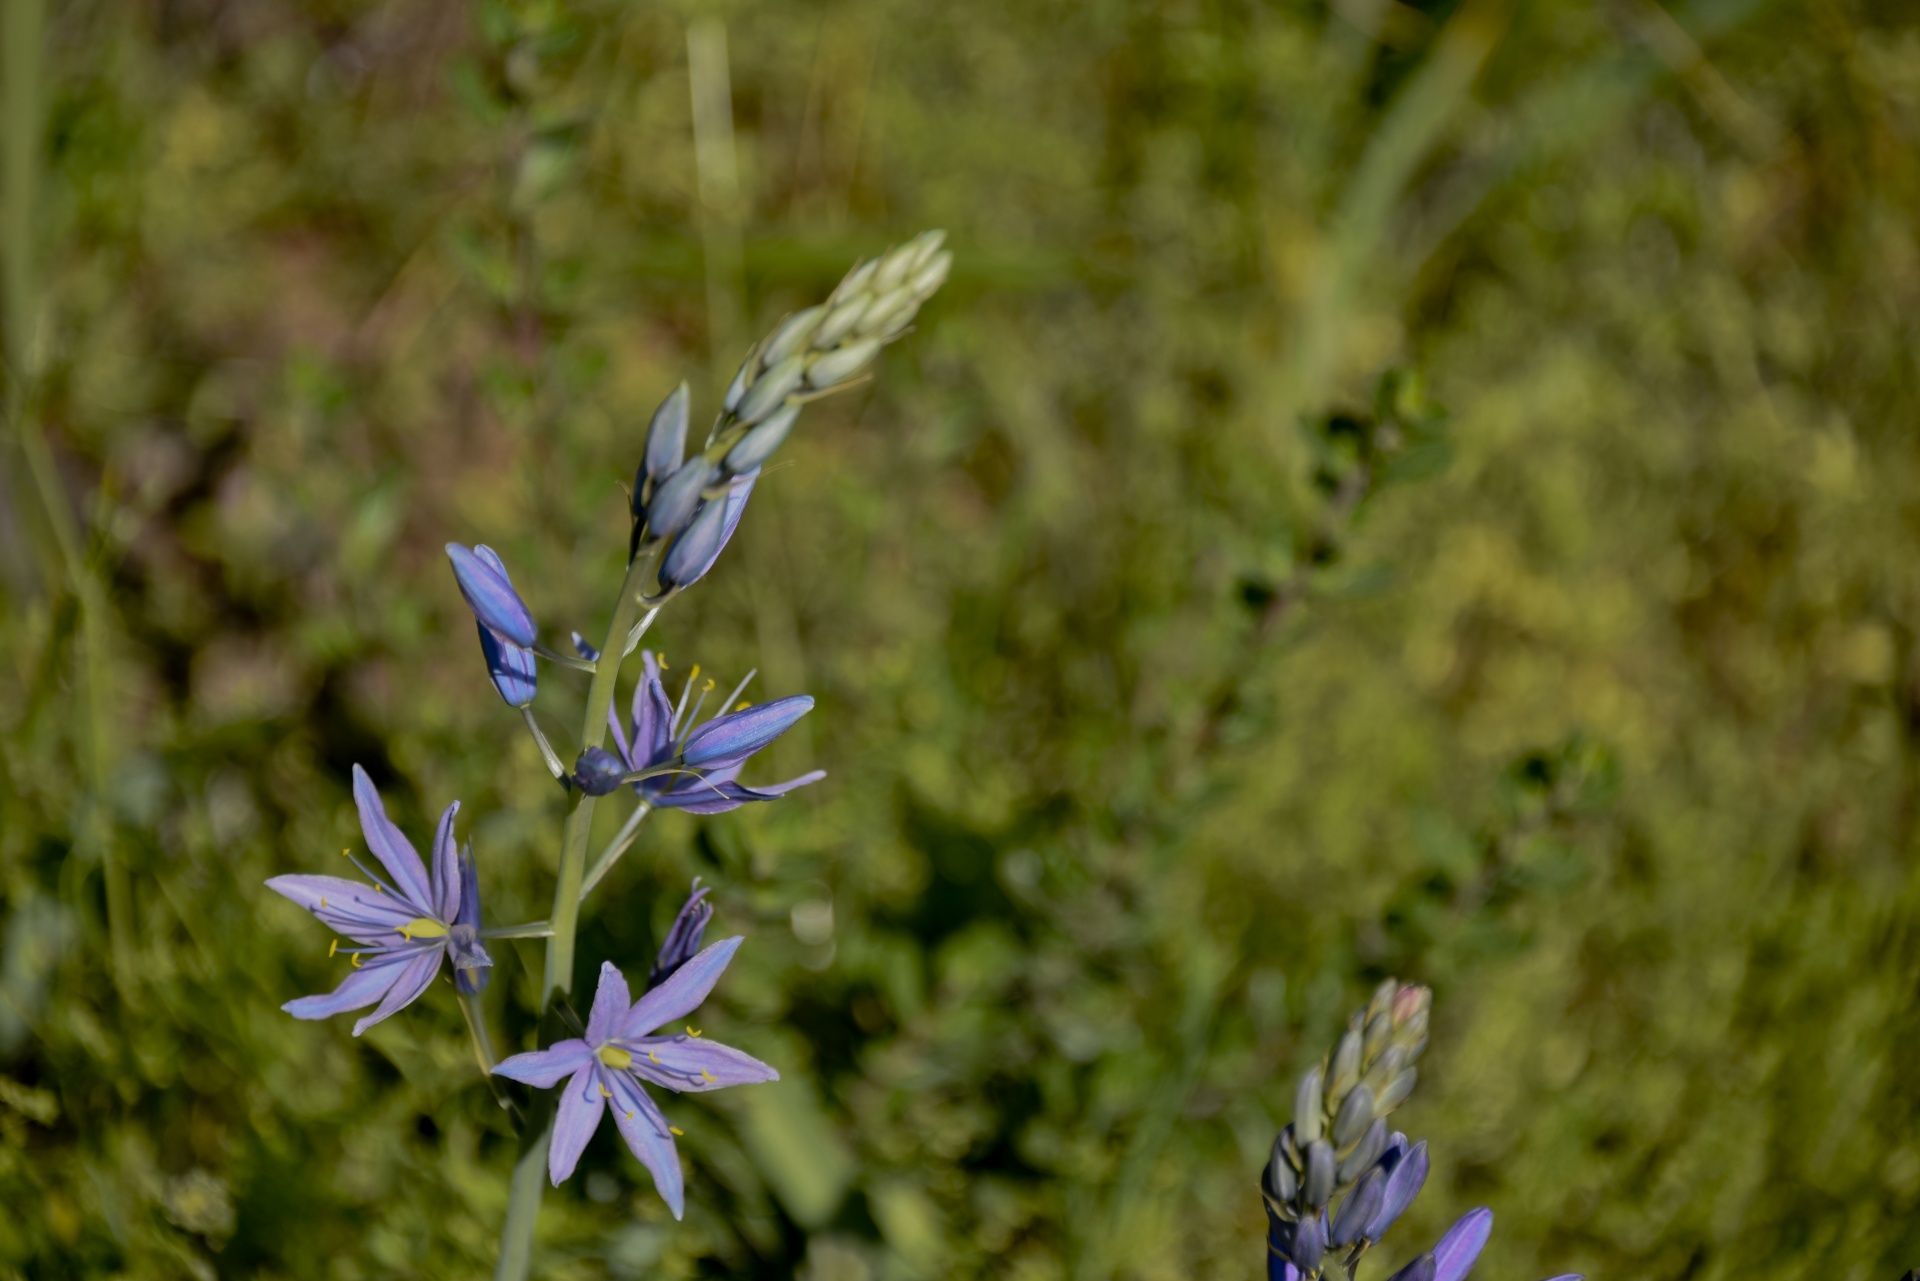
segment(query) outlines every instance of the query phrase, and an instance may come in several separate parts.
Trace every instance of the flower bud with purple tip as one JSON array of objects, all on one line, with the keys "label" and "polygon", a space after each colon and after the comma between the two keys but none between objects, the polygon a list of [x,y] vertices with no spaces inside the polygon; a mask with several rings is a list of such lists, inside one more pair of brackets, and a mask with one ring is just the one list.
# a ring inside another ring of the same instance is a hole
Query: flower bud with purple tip
[{"label": "flower bud with purple tip", "polygon": [[538,632],[530,612],[517,593],[501,559],[486,544],[470,548],[451,542],[446,548],[461,591],[476,619],[483,656],[496,689],[509,706],[523,708],[531,704],[537,692],[537,674],[533,649]]},{"label": "flower bud with purple tip", "polygon": [[662,587],[671,590],[683,589],[700,580],[713,567],[741,520],[759,473],[755,472],[735,480],[723,496],[707,499],[687,527],[676,539],[664,559],[658,575]]},{"label": "flower bud with purple tip", "polygon": [[648,989],[657,987],[700,951],[704,931],[713,914],[713,905],[705,900],[711,889],[700,885],[699,878],[695,878],[690,895],[671,925],[648,978]]}]

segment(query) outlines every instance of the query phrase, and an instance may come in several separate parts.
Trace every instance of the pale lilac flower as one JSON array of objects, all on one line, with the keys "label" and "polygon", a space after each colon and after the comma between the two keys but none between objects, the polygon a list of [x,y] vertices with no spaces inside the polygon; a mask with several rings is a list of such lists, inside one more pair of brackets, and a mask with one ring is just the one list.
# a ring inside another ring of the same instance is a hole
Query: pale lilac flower
[{"label": "pale lilac flower", "polygon": [[[811,696],[796,695],[759,706],[744,705],[695,726],[697,718],[715,683],[707,681],[697,700],[693,698],[698,669],[688,678],[677,706],[667,695],[656,655],[643,651],[644,673],[633,695],[631,733],[611,710],[608,715],[621,762],[629,773],[680,765],[683,769],[632,783],[641,798],[658,808],[676,808],[699,814],[721,813],[749,802],[768,801],[825,777],[824,771],[814,771],[784,782],[749,789],[736,780],[746,760],[775,740],[814,706]],[[610,762],[582,757],[581,774],[597,787],[613,776]],[[736,699],[745,682],[726,701]]]},{"label": "pale lilac flower", "polygon": [[299,998],[281,1007],[299,1019],[317,1019],[379,1003],[375,1012],[355,1022],[355,1037],[420,997],[439,971],[443,957],[452,963],[460,990],[474,993],[486,984],[484,969],[493,963],[479,940],[480,910],[478,886],[470,851],[463,860],[452,835],[459,802],[449,805],[438,823],[430,875],[411,843],[387,817],[381,799],[364,769],[353,767],[353,791],[369,849],[391,878],[385,881],[353,858],[372,885],[325,875],[282,875],[266,881],[267,886],[303,907],[357,946],[329,949],[352,957],[353,973],[331,994]]},{"label": "pale lilac flower", "polygon": [[687,1017],[707,997],[742,940],[738,936],[709,946],[634,1003],[622,972],[604,962],[584,1038],[569,1038],[541,1051],[514,1055],[496,1066],[495,1073],[543,1089],[562,1084],[549,1152],[549,1177],[555,1186],[570,1176],[610,1103],[621,1138],[652,1175],[657,1190],[677,1219],[684,1212],[684,1184],[672,1128],[643,1087],[646,1083],[678,1092],[697,1092],[780,1079],[772,1067],[736,1049],[704,1039],[689,1025],[682,1033],[656,1034],[660,1027]]}]

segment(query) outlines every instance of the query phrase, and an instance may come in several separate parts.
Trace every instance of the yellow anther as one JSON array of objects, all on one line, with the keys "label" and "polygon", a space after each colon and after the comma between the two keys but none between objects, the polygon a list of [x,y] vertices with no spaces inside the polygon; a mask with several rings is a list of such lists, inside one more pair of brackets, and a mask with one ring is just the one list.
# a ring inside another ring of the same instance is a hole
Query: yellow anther
[{"label": "yellow anther", "polygon": [[676,1127],[670,1125],[669,1128],[671,1134],[678,1137],[684,1136],[684,1131]]},{"label": "yellow anther", "polygon": [[702,693],[710,692],[716,687],[716,683],[713,678],[708,678],[702,688]]},{"label": "yellow anther", "polygon": [[337,938],[331,941],[328,954],[330,958],[336,955],[339,940]]},{"label": "yellow anther", "polygon": [[351,853],[350,848],[343,848],[341,852],[343,857],[351,858]]},{"label": "yellow anther", "polygon": [[702,669],[699,664],[694,664],[688,674],[688,679],[689,683],[698,679]]},{"label": "yellow anther", "polygon": [[692,1027],[691,1025],[687,1025],[686,1031],[689,1036],[696,1038],[700,1037],[702,1034],[700,1030]]},{"label": "yellow anther", "polygon": [[409,941],[413,941],[416,935],[421,938],[441,938],[447,935],[447,927],[437,920],[422,917],[413,919],[397,929]]},{"label": "yellow anther", "polygon": [[714,1083],[717,1079],[711,1073],[704,1069],[702,1069],[702,1075],[708,1083]]},{"label": "yellow anther", "polygon": [[611,1094],[604,1083],[599,1083],[598,1087],[600,1095],[604,1098],[610,1098]]},{"label": "yellow anther", "polygon": [[661,1061],[658,1056],[656,1051],[649,1049],[648,1054],[651,1061],[658,1065]]},{"label": "yellow anther", "polygon": [[625,1112],[625,1118],[629,1120],[633,1120],[635,1113],[630,1110]]},{"label": "yellow anther", "polygon": [[376,892],[384,895],[386,891],[383,885],[376,883],[374,887]]},{"label": "yellow anther", "polygon": [[738,703],[734,710],[736,711],[743,711],[748,709],[753,705],[749,702],[743,701]]},{"label": "yellow anther", "polygon": [[595,1052],[598,1059],[606,1066],[619,1070],[627,1069],[632,1064],[632,1054],[614,1045],[603,1045]]},{"label": "yellow anther", "polygon": [[658,667],[663,671],[669,669],[669,665],[665,655],[663,653],[656,655]]},{"label": "yellow anther", "polygon": [[327,907],[327,902],[326,898],[323,894],[319,900],[319,905],[322,909]]},{"label": "yellow anther", "polygon": [[357,969],[362,967],[362,961],[361,954],[356,952],[352,954],[352,966]]}]

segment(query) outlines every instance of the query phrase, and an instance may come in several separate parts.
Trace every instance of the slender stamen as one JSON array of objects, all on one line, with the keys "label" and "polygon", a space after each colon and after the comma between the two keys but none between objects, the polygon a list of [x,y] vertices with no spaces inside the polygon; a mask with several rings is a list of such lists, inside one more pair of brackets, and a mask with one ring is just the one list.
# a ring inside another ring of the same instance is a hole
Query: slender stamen
[{"label": "slender stamen", "polygon": [[721,704],[721,712],[716,713],[716,716],[723,714],[726,708],[738,700],[748,685],[757,674],[757,669],[751,669]]},{"label": "slender stamen", "polygon": [[374,886],[378,890],[391,894],[395,897],[401,898],[405,897],[378,876],[370,871],[349,849],[343,849],[341,854],[349,859]]},{"label": "slender stamen", "polygon": [[682,720],[693,685],[700,672],[699,664],[695,664],[690,671],[669,727],[669,738],[677,738]]}]

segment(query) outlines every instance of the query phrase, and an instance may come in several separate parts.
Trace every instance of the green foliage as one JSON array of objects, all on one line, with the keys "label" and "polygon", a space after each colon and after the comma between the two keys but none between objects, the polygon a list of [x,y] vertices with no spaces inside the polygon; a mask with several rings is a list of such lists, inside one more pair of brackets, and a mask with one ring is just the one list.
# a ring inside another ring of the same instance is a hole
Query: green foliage
[{"label": "green foliage", "polygon": [[[514,1146],[443,991],[358,1039],[276,1008],[339,977],[321,931],[260,884],[356,843],[346,771],[364,763],[410,832],[457,795],[498,921],[546,914],[563,808],[531,744],[490,690],[441,544],[485,539],[503,552],[542,621],[596,635],[625,554],[628,482],[651,408],[684,376],[707,415],[752,336],[829,288],[851,262],[925,225],[949,229],[955,276],[866,392],[811,408],[714,573],[655,628],[670,659],[820,700],[764,768],[831,775],[776,807],[652,820],[581,935],[579,985],[603,956],[639,975],[693,874],[717,884],[718,929],[749,936],[713,1007],[713,1033],[781,1066],[780,1086],[669,1102],[689,1163],[688,1221],[676,1226],[610,1134],[544,1207],[535,1268],[546,1277],[1256,1277],[1263,1263],[1257,1175],[1300,1073],[1385,974],[1435,988],[1433,1039],[1400,1124],[1433,1142],[1434,1177],[1386,1251],[1395,1263],[1473,1204],[1497,1211],[1485,1276],[1891,1277],[1920,1259],[1919,920],[1920,404],[1920,25],[1899,6],[1808,0],[1635,3],[937,5],[345,5],[206,1],[172,6],[62,5],[47,22],[48,137],[35,237],[38,382],[8,381],[53,445],[60,487],[36,486],[8,434],[0,575],[0,1277],[484,1276],[495,1249]],[[695,148],[688,29],[729,68],[733,160]],[[488,1006],[509,1048],[532,1037],[538,942],[502,944]],[[541,720],[564,755],[585,683],[552,674]],[[82,573],[60,557],[48,495],[71,502],[90,543]]]}]

